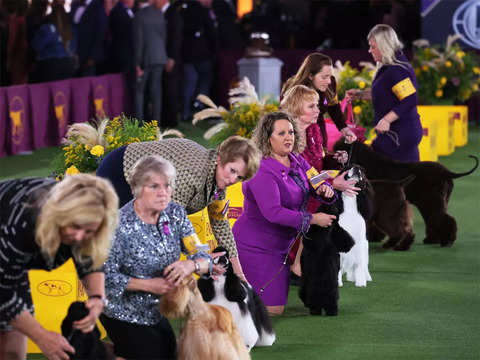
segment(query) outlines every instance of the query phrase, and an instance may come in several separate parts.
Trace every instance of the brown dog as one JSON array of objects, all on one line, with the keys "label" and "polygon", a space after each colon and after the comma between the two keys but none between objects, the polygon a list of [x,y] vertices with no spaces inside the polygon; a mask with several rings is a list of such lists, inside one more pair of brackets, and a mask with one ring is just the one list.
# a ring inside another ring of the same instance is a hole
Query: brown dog
[{"label": "brown dog", "polygon": [[209,304],[204,301],[194,278],[190,277],[173,290],[162,296],[160,304],[160,311],[164,316],[174,318],[186,318],[178,340],[178,359],[183,360],[207,359],[212,360],[243,360],[250,359],[249,353],[234,323],[231,313],[225,307]]},{"label": "brown dog", "polygon": [[404,187],[412,181],[416,177],[412,175],[399,181],[391,180],[387,181],[381,180],[375,180],[371,181],[372,188],[374,193],[372,197],[372,216],[368,224],[367,237],[370,242],[380,242],[386,234],[389,238],[382,246],[387,249],[392,248],[395,250],[408,250],[414,241],[415,235],[413,229],[413,213],[410,205],[406,199]]},{"label": "brown dog", "polygon": [[461,173],[454,173],[438,162],[423,161],[419,162],[404,162],[396,161],[374,151],[368,146],[360,142],[356,142],[350,145],[340,141],[335,144],[335,150],[346,150],[350,155],[351,163],[359,164],[365,168],[367,177],[370,181],[377,180],[397,180],[404,179],[413,174],[416,178],[405,186],[405,195],[407,200],[418,208],[425,222],[426,232],[425,244],[434,244],[438,243],[442,246],[451,246],[456,238],[457,227],[455,219],[447,213],[448,202],[453,188],[453,179],[471,174],[478,166],[479,162],[476,156],[470,155],[476,162],[471,170]]}]

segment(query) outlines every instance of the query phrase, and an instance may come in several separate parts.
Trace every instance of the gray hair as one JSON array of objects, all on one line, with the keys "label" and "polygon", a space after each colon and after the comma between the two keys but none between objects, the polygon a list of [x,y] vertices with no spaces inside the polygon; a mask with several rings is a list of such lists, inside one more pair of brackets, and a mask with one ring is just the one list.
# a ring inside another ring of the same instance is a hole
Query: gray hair
[{"label": "gray hair", "polygon": [[367,36],[367,40],[374,40],[382,56],[382,64],[391,65],[398,65],[403,67],[406,65],[408,65],[403,62],[399,61],[395,58],[395,53],[403,49],[403,43],[399,40],[395,30],[391,26],[384,24],[376,24],[370,31]]},{"label": "gray hair", "polygon": [[171,162],[158,155],[148,155],[139,159],[130,170],[126,179],[129,184],[135,198],[139,197],[146,182],[150,180],[152,174],[157,174],[166,177],[168,183],[174,190],[176,175],[176,171]]}]

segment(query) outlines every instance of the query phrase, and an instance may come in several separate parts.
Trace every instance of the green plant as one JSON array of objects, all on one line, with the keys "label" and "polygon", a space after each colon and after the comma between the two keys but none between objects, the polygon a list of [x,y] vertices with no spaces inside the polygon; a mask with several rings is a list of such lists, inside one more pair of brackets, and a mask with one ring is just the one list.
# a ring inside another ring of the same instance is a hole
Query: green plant
[{"label": "green plant", "polygon": [[464,52],[456,41],[460,37],[451,35],[447,39],[445,46],[435,45],[431,46],[427,40],[421,39],[414,42],[415,48],[413,62],[414,69],[418,80],[418,86],[419,102],[426,105],[433,104],[444,104],[463,103],[471,97],[472,93],[478,91],[480,79],[480,70],[478,58],[473,52]]},{"label": "green plant", "polygon": [[63,147],[61,153],[53,160],[52,165],[59,180],[65,175],[72,175],[78,173],[91,172],[95,172],[101,160],[110,152],[122,146],[137,142],[158,140],[167,135],[183,136],[178,130],[170,130],[160,133],[156,121],[141,123],[136,119],[127,117],[123,114],[110,120],[107,118],[91,123],[78,123],[70,126],[65,137],[62,141]]}]

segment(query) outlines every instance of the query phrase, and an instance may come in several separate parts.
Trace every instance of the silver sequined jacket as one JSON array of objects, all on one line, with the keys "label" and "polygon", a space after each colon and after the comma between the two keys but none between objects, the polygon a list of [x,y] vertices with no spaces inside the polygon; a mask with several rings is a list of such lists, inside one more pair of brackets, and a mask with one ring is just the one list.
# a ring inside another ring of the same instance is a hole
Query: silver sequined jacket
[{"label": "silver sequined jacket", "polygon": [[[157,141],[133,143],[127,146],[123,160],[123,169],[125,177],[138,159],[146,155],[158,155],[172,162],[177,172],[175,189],[172,195],[172,199],[184,206],[189,215],[205,208],[216,200],[225,200],[225,191],[217,189],[215,178],[216,164],[218,151],[214,149],[207,149],[192,140],[184,139],[166,139],[161,141]],[[218,244],[226,248],[231,257],[237,257],[237,250],[233,235],[228,220],[217,220],[209,217],[213,233]]]},{"label": "silver sequined jacket", "polygon": [[[119,210],[120,220],[115,235],[113,245],[108,258],[104,266],[107,303],[103,310],[106,316],[119,320],[144,325],[152,325],[158,323],[162,315],[158,311],[159,295],[138,291],[132,291],[125,289],[131,277],[138,278],[146,278],[161,277],[165,267],[179,259],[180,253],[185,251],[182,239],[186,236],[193,234],[194,230],[184,208],[173,200],[161,214],[157,225],[147,224],[138,218],[133,207],[133,199]],[[197,253],[191,258],[208,257],[206,253]]]}]

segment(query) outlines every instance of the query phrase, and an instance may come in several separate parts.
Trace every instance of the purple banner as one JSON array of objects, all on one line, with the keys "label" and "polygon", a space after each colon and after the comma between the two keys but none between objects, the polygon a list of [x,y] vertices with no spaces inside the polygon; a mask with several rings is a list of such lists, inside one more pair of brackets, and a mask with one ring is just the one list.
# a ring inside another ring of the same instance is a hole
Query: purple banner
[{"label": "purple banner", "polygon": [[33,141],[31,129],[31,123],[29,107],[29,101],[28,86],[24,85],[19,86],[14,86],[7,88],[8,108],[7,135],[8,151],[11,154],[18,154],[24,152],[28,152],[33,150]]},{"label": "purple banner", "polygon": [[91,121],[93,118],[93,107],[91,102],[90,81],[90,77],[86,77],[73,80],[71,85],[72,97],[72,123],[79,123]]},{"label": "purple banner", "polygon": [[129,95],[127,91],[125,75],[121,74],[113,74],[108,76],[110,87],[110,106],[111,116],[114,117],[120,115],[122,112],[129,113],[131,110],[130,106],[131,102],[127,95]]},{"label": "purple banner", "polygon": [[7,137],[6,135],[8,114],[7,107],[6,94],[6,90],[1,88],[0,89],[0,157],[2,157],[6,156],[7,151],[6,144]]},{"label": "purple banner", "polygon": [[90,79],[91,89],[93,105],[94,105],[94,114],[96,118],[101,119],[105,117],[110,115],[109,102],[109,81],[108,76],[91,77]]},{"label": "purple banner", "polygon": [[40,84],[33,84],[29,86],[29,92],[30,106],[32,117],[32,124],[33,144],[35,149],[50,146],[54,146],[58,143],[57,139],[58,137],[55,130],[54,118],[51,113],[52,109],[51,98],[47,82]]},{"label": "purple banner", "polygon": [[65,80],[64,81],[52,82],[48,83],[52,101],[53,101],[53,114],[57,130],[57,143],[60,143],[61,139],[65,136],[68,126],[71,122],[71,80]]}]

